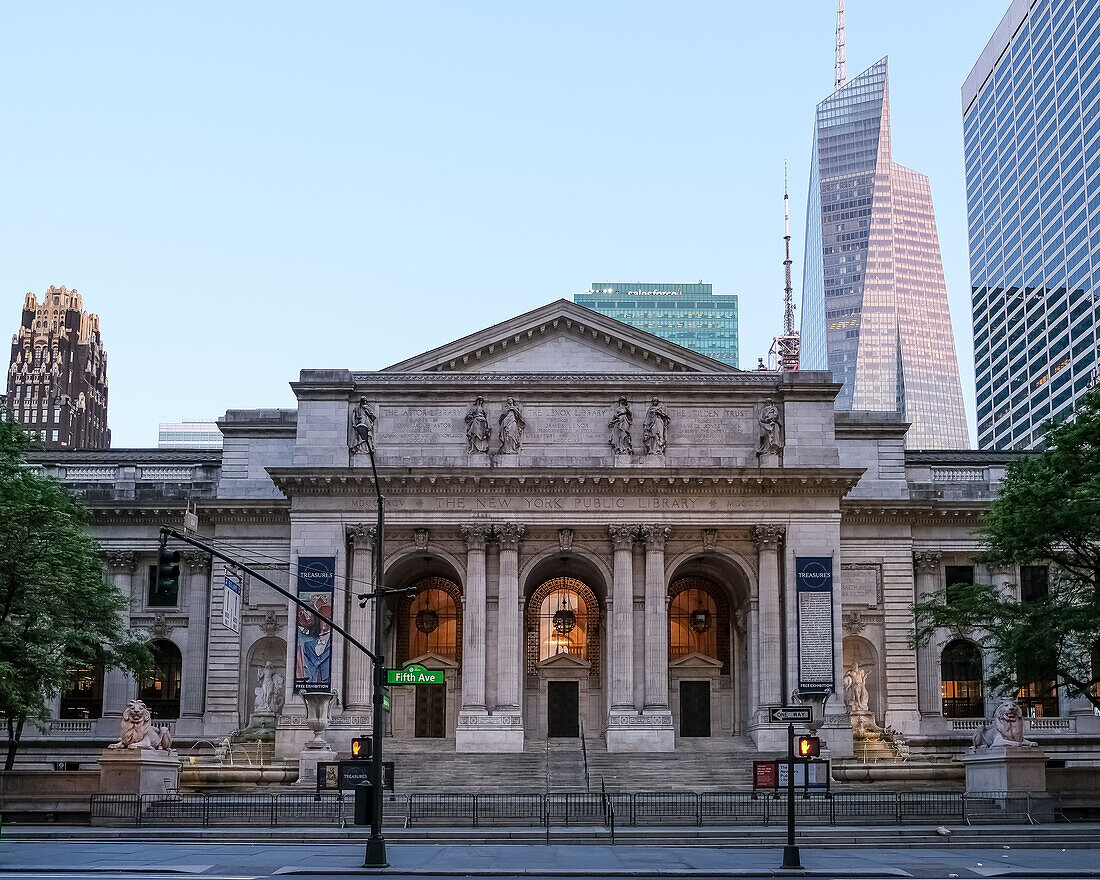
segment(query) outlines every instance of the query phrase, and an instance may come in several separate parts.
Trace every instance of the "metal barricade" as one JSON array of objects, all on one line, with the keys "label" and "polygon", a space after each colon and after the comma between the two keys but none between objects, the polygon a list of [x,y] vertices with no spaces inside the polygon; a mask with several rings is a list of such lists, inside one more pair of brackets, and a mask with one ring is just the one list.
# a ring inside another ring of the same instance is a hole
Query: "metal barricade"
[{"label": "metal barricade", "polygon": [[472,826],[477,826],[476,795],[463,793],[436,794],[432,793],[414,793],[409,795],[408,817],[410,826],[420,823],[459,822],[467,822]]},{"label": "metal barricade", "polygon": [[520,793],[516,794],[475,794],[475,825],[538,825],[543,821],[545,806],[543,795],[538,793]]},{"label": "metal barricade", "polygon": [[750,792],[704,792],[699,794],[699,803],[700,825],[712,820],[716,823],[748,821],[765,824],[767,800],[765,796]]},{"label": "metal barricade", "polygon": [[632,824],[701,824],[699,796],[696,792],[637,792],[633,796]]}]

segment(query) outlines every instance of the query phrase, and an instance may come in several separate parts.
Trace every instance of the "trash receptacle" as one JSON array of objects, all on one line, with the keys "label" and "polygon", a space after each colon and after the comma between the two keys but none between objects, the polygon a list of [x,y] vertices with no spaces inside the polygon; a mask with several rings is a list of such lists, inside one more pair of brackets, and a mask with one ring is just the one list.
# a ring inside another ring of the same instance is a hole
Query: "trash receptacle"
[{"label": "trash receptacle", "polygon": [[374,804],[373,793],[373,786],[371,781],[363,781],[355,786],[354,819],[354,825],[371,825],[373,818],[373,808]]}]

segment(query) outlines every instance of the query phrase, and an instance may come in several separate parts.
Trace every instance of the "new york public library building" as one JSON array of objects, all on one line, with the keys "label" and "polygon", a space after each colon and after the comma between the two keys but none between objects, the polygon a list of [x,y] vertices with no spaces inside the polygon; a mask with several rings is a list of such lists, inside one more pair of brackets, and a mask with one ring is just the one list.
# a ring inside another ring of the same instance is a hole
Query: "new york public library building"
[{"label": "new york public library building", "polygon": [[[76,670],[45,733],[25,733],[19,764],[91,765],[117,734],[126,701],[140,697],[173,733],[180,755],[208,754],[235,731],[251,731],[268,751],[264,760],[294,768],[313,731],[306,724],[302,691],[331,690],[335,695],[324,740],[346,758],[352,737],[371,731],[372,705],[370,662],[319,619],[329,615],[369,647],[373,642],[373,608],[361,608],[355,594],[370,591],[376,500],[364,436],[371,435],[386,505],[385,584],[409,589],[383,612],[387,664],[445,670],[444,684],[390,687],[386,750],[448,753],[528,753],[583,736],[588,754],[682,753],[751,757],[786,752],[786,725],[770,722],[768,708],[790,704],[799,690],[831,688],[821,733],[833,757],[894,759],[902,743],[913,756],[960,754],[993,706],[977,644],[947,634],[927,648],[910,647],[914,598],[969,579],[1014,584],[1043,573],[975,567],[977,519],[992,498],[1009,456],[1004,453],[905,451],[906,423],[896,414],[835,412],[836,386],[828,373],[739,371],[566,301],[558,301],[376,372],[304,369],[296,383],[297,410],[229,410],[221,420],[223,450],[111,450],[38,453],[31,462],[84,496],[114,581],[130,599],[128,624],[149,633],[157,672],[137,682],[116,671]],[[245,576],[240,633],[223,626],[225,566],[187,548],[178,592],[157,595],[152,576],[161,524],[181,529],[188,499],[196,503],[200,534],[298,595],[320,613],[301,611],[262,583]],[[1100,722],[1090,706],[1038,682],[1024,700],[1027,733],[1053,757],[1079,756],[1100,744]],[[897,730],[900,744],[862,742],[863,730]]]}]

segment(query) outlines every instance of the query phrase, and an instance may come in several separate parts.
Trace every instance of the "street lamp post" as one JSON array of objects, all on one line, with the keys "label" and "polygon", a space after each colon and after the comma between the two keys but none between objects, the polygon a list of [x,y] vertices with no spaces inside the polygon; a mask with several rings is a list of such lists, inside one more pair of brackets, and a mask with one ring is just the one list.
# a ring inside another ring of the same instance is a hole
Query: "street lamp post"
[{"label": "street lamp post", "polygon": [[383,807],[382,774],[383,770],[382,749],[384,731],[383,714],[384,687],[386,682],[383,634],[383,603],[385,591],[383,584],[384,563],[383,559],[384,539],[384,497],[381,490],[375,463],[373,442],[368,441],[367,446],[377,498],[377,521],[373,555],[374,608],[373,707],[372,793],[371,832],[366,845],[364,867],[375,868],[388,868],[385,839],[382,833],[382,813]]}]

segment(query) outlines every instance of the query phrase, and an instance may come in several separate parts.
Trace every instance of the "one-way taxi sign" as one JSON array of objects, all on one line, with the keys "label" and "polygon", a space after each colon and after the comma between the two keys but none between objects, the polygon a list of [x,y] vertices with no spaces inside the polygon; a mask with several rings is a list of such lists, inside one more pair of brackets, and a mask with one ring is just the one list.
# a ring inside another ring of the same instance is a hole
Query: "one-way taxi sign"
[{"label": "one-way taxi sign", "polygon": [[769,720],[773,723],[786,723],[797,722],[808,723],[812,721],[812,707],[806,706],[784,706],[782,707],[773,707],[769,708]]}]

